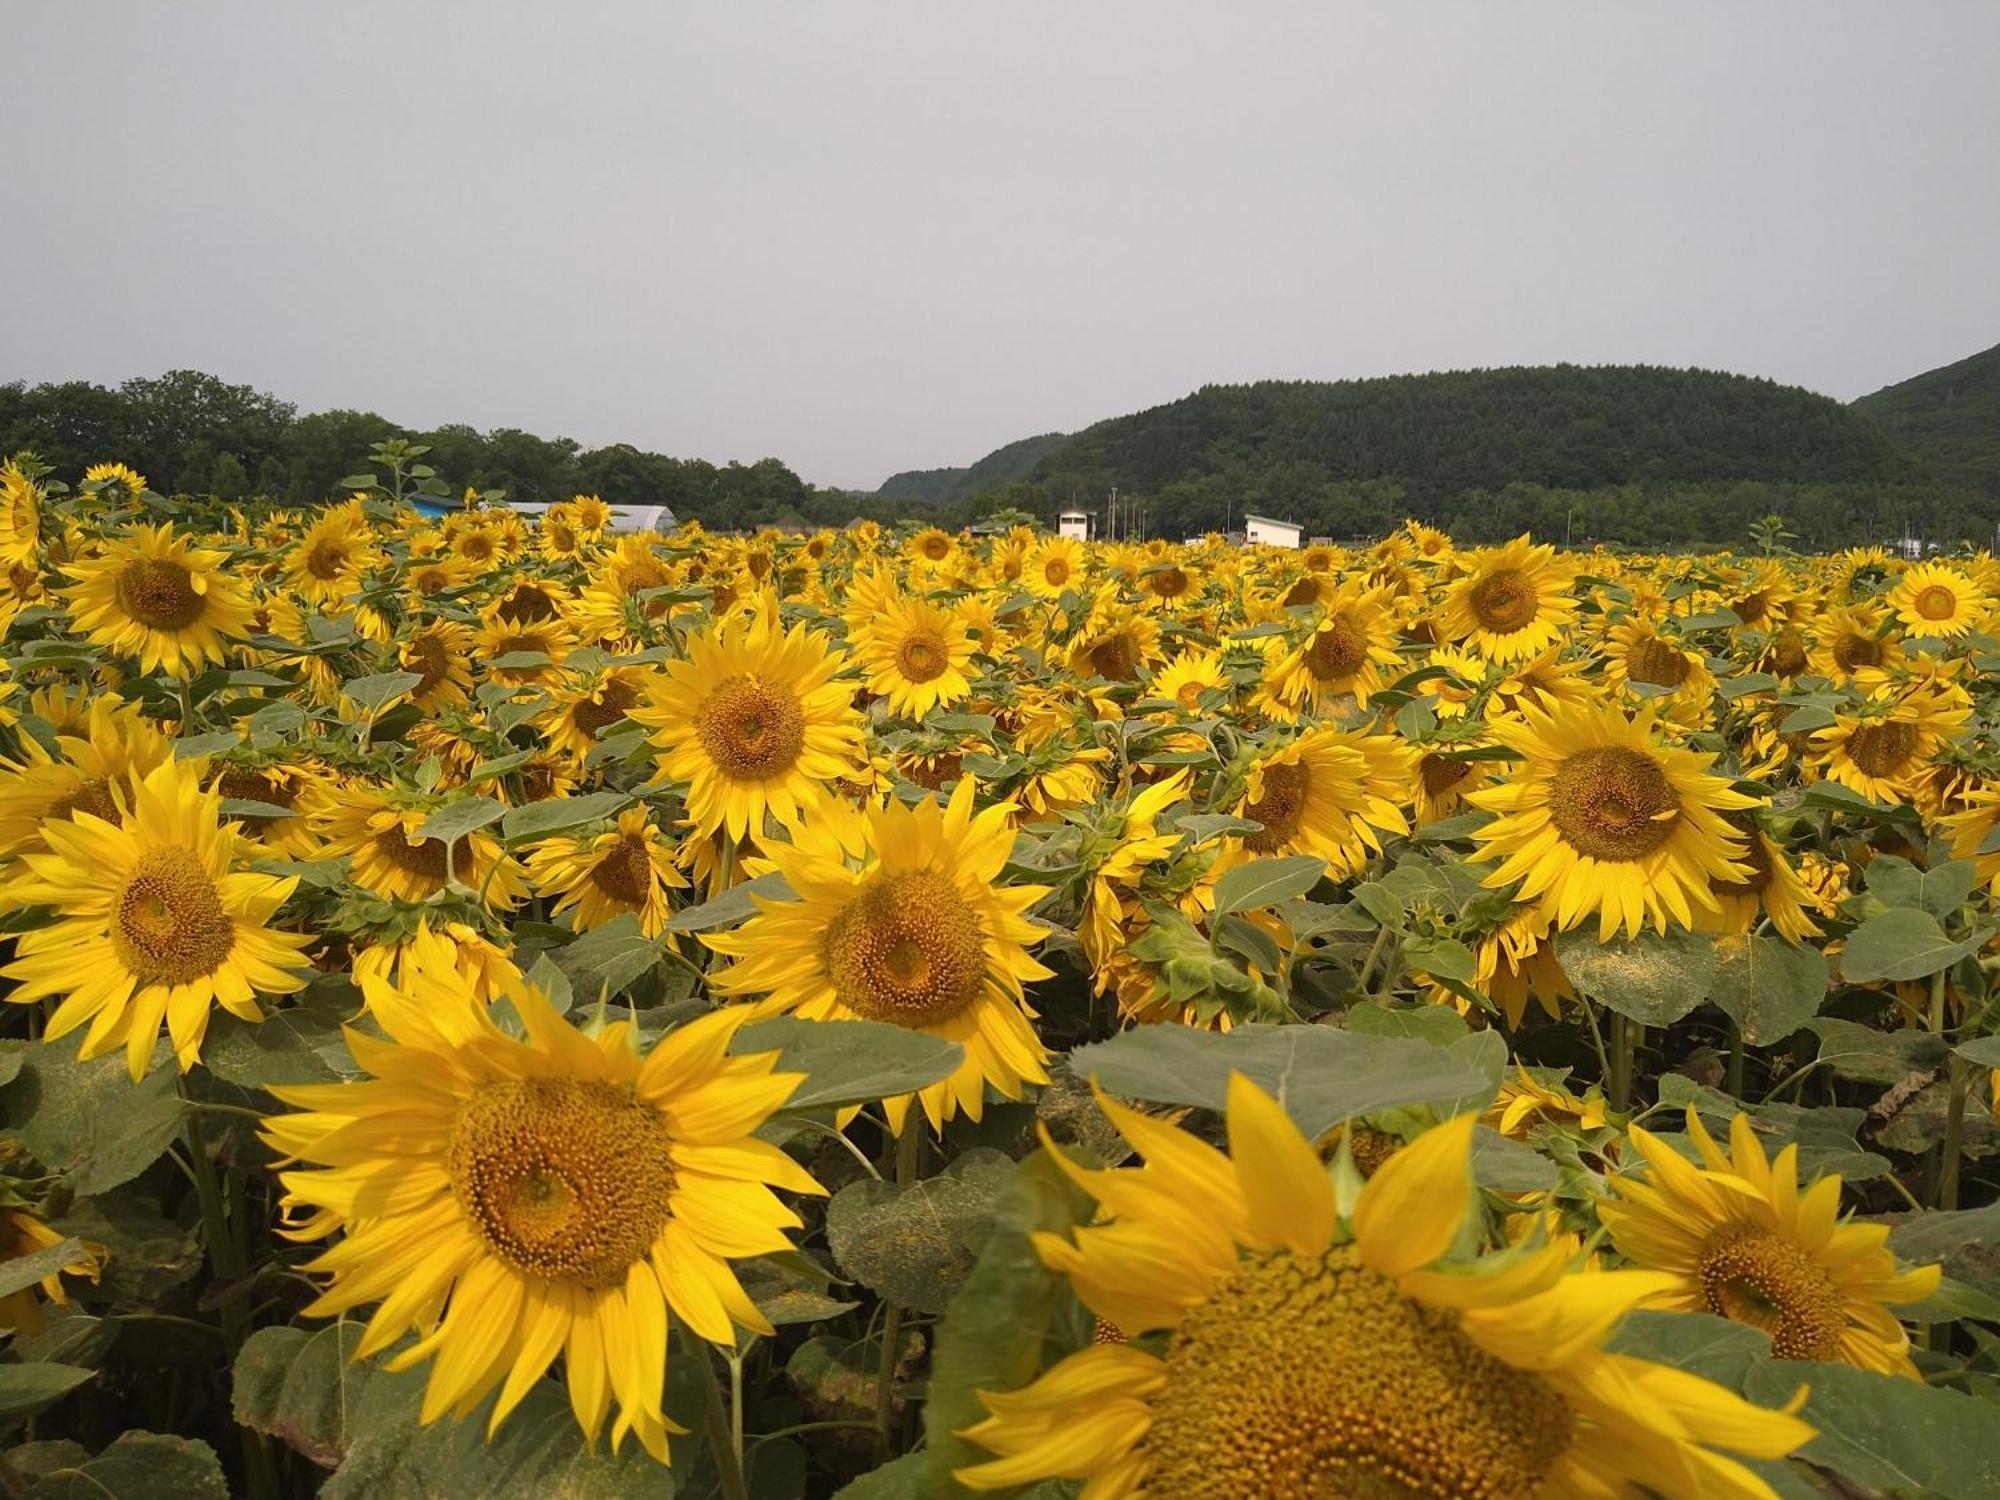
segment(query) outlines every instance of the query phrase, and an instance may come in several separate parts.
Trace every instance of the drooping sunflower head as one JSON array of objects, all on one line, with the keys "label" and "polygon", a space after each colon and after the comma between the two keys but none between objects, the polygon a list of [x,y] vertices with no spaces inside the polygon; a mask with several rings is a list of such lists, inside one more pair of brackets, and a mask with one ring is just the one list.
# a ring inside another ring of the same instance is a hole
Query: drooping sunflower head
[{"label": "drooping sunflower head", "polygon": [[658,936],[669,918],[666,889],[686,886],[687,880],[673,863],[673,849],[641,805],[623,810],[612,828],[605,832],[555,837],[528,850],[527,871],[539,894],[555,899],[555,915],[574,909],[577,930],[590,930],[628,912],[637,916],[647,938]]},{"label": "drooping sunflower head", "polygon": [[41,516],[42,490],[13,459],[0,464],[0,566],[21,567],[32,565],[36,558],[41,538]]},{"label": "drooping sunflower head", "polygon": [[149,490],[145,477],[122,463],[100,463],[88,467],[83,473],[83,484],[86,490],[114,504],[137,504]]},{"label": "drooping sunflower head", "polygon": [[1476,832],[1484,857],[1500,861],[1485,883],[1498,888],[1519,883],[1518,899],[1536,902],[1561,928],[1573,927],[1592,911],[1599,912],[1601,934],[1691,924],[1696,910],[1714,911],[1711,880],[1745,880],[1744,839],[1723,814],[1755,803],[1708,769],[1715,758],[1662,742],[1649,709],[1630,721],[1614,707],[1562,706],[1551,714],[1528,709],[1520,721],[1495,721],[1491,737],[1518,753],[1522,763],[1507,781],[1472,792],[1466,800],[1499,816]]},{"label": "drooping sunflower head", "polygon": [[398,647],[398,661],[403,670],[419,674],[420,682],[409,690],[409,700],[428,713],[469,703],[473,686],[472,665],[475,658],[475,635],[469,627],[454,620],[438,618],[427,620],[404,636]]},{"label": "drooping sunflower head", "polygon": [[247,586],[230,574],[224,552],[196,547],[190,537],[176,536],[171,523],[137,526],[123,538],[109,543],[99,557],[67,567],[79,581],[66,590],[73,622],[92,642],[138,660],[141,672],[160,668],[172,676],[187,677],[227,656],[229,639],[246,635],[252,612]]},{"label": "drooping sunflower head", "polygon": [[770,613],[761,613],[734,617],[687,639],[687,654],[647,680],[647,701],[631,709],[629,716],[652,731],[661,779],[687,783],[687,808],[699,834],[725,828],[734,839],[762,829],[767,815],[792,828],[823,797],[825,785],[852,769],[862,733],[848,685],[836,679],[846,660],[830,648],[824,635],[796,626],[786,632]]}]

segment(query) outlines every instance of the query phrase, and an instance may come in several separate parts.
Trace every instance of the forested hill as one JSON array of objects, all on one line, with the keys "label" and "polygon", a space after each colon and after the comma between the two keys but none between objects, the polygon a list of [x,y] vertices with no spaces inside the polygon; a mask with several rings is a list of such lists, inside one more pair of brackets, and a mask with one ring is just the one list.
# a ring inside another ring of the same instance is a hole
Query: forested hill
[{"label": "forested hill", "polygon": [[1301,465],[1325,480],[1393,480],[1418,504],[1518,483],[1568,488],[1748,480],[1830,483],[1907,478],[1910,466],[1886,436],[1833,399],[1765,380],[1707,371],[1631,366],[1559,366],[1457,372],[1336,382],[1274,382],[1205,388],[1179,401],[1090,427],[1036,465],[1031,480],[1090,488],[1104,480],[1144,493],[1246,464],[1262,470]]},{"label": "forested hill", "polygon": [[953,501],[990,492],[1029,475],[1040,461],[1070,441],[1069,434],[1050,433],[1011,442],[967,467],[904,471],[888,478],[874,493],[882,498],[934,501]]},{"label": "forested hill", "polygon": [[1938,480],[1961,483],[2000,499],[2000,345],[1981,353],[1880,390],[1854,403],[1854,408],[1876,423],[1918,460]]}]

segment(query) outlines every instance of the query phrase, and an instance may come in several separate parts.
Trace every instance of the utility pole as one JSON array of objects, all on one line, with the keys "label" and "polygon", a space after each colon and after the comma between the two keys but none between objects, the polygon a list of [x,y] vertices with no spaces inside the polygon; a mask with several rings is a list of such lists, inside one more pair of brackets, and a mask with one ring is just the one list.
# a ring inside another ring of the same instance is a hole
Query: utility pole
[{"label": "utility pole", "polygon": [[1115,540],[1118,532],[1118,495],[1117,486],[1111,488],[1109,501],[1111,520],[1110,535],[1107,540]]}]

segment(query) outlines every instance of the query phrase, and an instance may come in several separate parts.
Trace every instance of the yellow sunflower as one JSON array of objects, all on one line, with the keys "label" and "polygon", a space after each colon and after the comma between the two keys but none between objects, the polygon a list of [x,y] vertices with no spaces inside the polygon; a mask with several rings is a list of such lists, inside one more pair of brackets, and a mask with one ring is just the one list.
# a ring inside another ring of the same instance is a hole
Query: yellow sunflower
[{"label": "yellow sunflower", "polygon": [[457,967],[480,1005],[490,1004],[523,978],[521,969],[512,961],[511,954],[470,924],[445,921],[433,928],[429,914],[419,915],[413,928],[404,928],[394,937],[385,936],[353,952],[351,974],[366,995],[370,975],[397,987],[404,984],[406,967],[445,964]]},{"label": "yellow sunflower", "polygon": [[[107,1256],[105,1246],[83,1241],[76,1258],[34,1284],[0,1295],[0,1330],[30,1338],[42,1333],[47,1323],[36,1295],[37,1288],[55,1306],[68,1306],[68,1297],[61,1281],[62,1276],[86,1277],[95,1285]],[[0,1265],[62,1243],[66,1236],[26,1211],[12,1208],[0,1210]]]},{"label": "yellow sunflower", "polygon": [[0,567],[32,567],[37,560],[41,531],[41,489],[12,459],[0,465]]},{"label": "yellow sunflower", "polygon": [[418,902],[446,891],[454,880],[461,887],[484,895],[486,904],[503,909],[514,907],[528,892],[519,864],[484,827],[461,836],[447,848],[443,840],[422,837],[420,831],[436,807],[435,799],[352,778],[315,789],[308,799],[308,816],[329,857],[347,856],[354,883],[382,898]]},{"label": "yellow sunflower", "polygon": [[1711,880],[1711,892],[1717,903],[1716,911],[1697,911],[1692,926],[1697,931],[1737,935],[1748,934],[1762,917],[1769,916],[1773,927],[1786,941],[1797,945],[1822,934],[1807,910],[1817,904],[1777,844],[1745,813],[1730,814],[1729,820],[1748,840],[1741,860],[1750,873],[1744,881]]},{"label": "yellow sunflower", "polygon": [[1536,902],[1560,930],[1572,928],[1592,912],[1600,912],[1600,935],[1635,934],[1648,924],[1664,932],[1672,920],[1690,926],[1695,910],[1715,911],[1710,881],[1741,882],[1750,879],[1743,836],[1723,815],[1756,804],[1709,770],[1716,757],[1661,743],[1650,707],[1629,721],[1616,708],[1566,705],[1549,714],[1527,708],[1520,721],[1494,720],[1491,738],[1515,751],[1522,763],[1505,782],[1469,793],[1466,800],[1499,816],[1475,832],[1483,857],[1501,861],[1484,882],[1493,888],[1519,884],[1519,899]]},{"label": "yellow sunflower", "polygon": [[1099,1204],[1100,1220],[1068,1237],[1037,1233],[1035,1251],[1119,1337],[1065,1357],[1023,1390],[979,1393],[990,1415],[962,1435],[1001,1456],[955,1472],[971,1488],[995,1491],[1043,1478],[1085,1479],[1084,1500],[1201,1496],[1436,1495],[1588,1500],[1649,1490],[1674,1500],[1771,1500],[1767,1484],[1716,1448],[1774,1460],[1810,1439],[1812,1428],[1683,1371],[1601,1349],[1623,1313],[1668,1283],[1656,1272],[1569,1272],[1570,1248],[1558,1243],[1459,1261],[1453,1254],[1472,1204],[1470,1115],[1433,1128],[1388,1157],[1358,1191],[1336,1182],[1280,1106],[1240,1074],[1231,1074],[1227,1103],[1228,1155],[1161,1121],[1101,1098],[1100,1105],[1146,1164],[1096,1172],[1053,1158]]},{"label": "yellow sunflower", "polygon": [[[115,823],[121,818],[127,780],[149,772],[172,755],[172,741],[145,717],[141,705],[107,695],[76,703],[82,722],[57,735],[54,756],[34,736],[20,736],[24,759],[19,762],[0,760],[0,858],[46,847],[42,832],[47,824],[85,812]],[[55,697],[37,693],[32,707],[60,712],[66,705]]]},{"label": "yellow sunflower", "polygon": [[148,482],[145,477],[122,463],[98,463],[87,468],[82,477],[84,486],[113,500],[136,503],[148,492]]},{"label": "yellow sunflower", "polygon": [[1811,656],[1811,670],[1836,682],[1855,681],[1865,687],[1877,686],[1887,680],[1903,662],[1901,639],[1883,609],[1872,604],[1833,608],[1817,624],[1815,646]]},{"label": "yellow sunflower", "polygon": [[829,649],[824,635],[796,626],[786,633],[769,613],[746,619],[739,616],[688,638],[685,658],[672,661],[649,680],[647,701],[631,709],[629,716],[652,731],[652,744],[660,751],[658,779],[687,783],[687,810],[699,836],[723,827],[734,840],[762,829],[767,815],[792,828],[825,796],[825,784],[850,771],[859,751],[862,727],[847,684],[836,679],[845,659]]},{"label": "yellow sunflower", "polygon": [[1888,603],[1907,632],[1916,637],[1951,639],[1981,627],[1991,609],[1992,599],[1974,578],[1946,563],[1926,562],[1907,569],[1888,596]]},{"label": "yellow sunflower", "polygon": [[1646,1306],[1705,1312],[1755,1326],[1769,1335],[1778,1358],[1844,1363],[1879,1372],[1916,1378],[1907,1332],[1887,1307],[1924,1300],[1937,1289],[1941,1272],[1936,1265],[1900,1272],[1887,1246],[1888,1224],[1840,1222],[1841,1177],[1829,1173],[1801,1189],[1795,1144],[1770,1161],[1747,1115],[1738,1113],[1730,1126],[1731,1152],[1723,1153],[1691,1106],[1686,1125],[1705,1165],[1697,1167],[1666,1143],[1633,1125],[1630,1136],[1647,1169],[1610,1178],[1618,1199],[1601,1202],[1598,1212],[1620,1254],[1638,1265],[1667,1273],[1672,1280],[1646,1299]]},{"label": "yellow sunflower", "polygon": [[1463,643],[1486,659],[1506,663],[1530,660],[1560,643],[1567,634],[1575,617],[1576,602],[1570,592],[1572,570],[1556,560],[1553,545],[1535,546],[1526,534],[1502,547],[1483,550],[1466,559],[1467,574],[1449,590],[1440,621],[1446,638]]},{"label": "yellow sunflower", "polygon": [[1704,710],[1715,692],[1715,680],[1702,653],[1661,632],[1658,622],[1643,616],[1633,616],[1611,630],[1605,644],[1606,677],[1621,690],[1633,684],[1668,689],[1668,696]]},{"label": "yellow sunflower", "polygon": [[550,746],[578,761],[584,761],[597,744],[600,733],[626,721],[631,709],[640,703],[644,690],[644,675],[638,667],[610,667],[583,679],[575,679],[556,691],[551,708],[536,720]]},{"label": "yellow sunflower", "polygon": [[1381,834],[1403,835],[1411,831],[1403,803],[1416,752],[1393,736],[1318,726],[1260,754],[1250,769],[1247,787],[1235,815],[1264,825],[1258,832],[1242,835],[1239,848],[1254,856],[1309,854],[1325,860],[1336,877],[1352,870],[1381,847]]},{"label": "yellow sunflower", "polygon": [[957,703],[970,695],[971,685],[967,672],[976,645],[955,612],[919,598],[895,597],[855,635],[854,644],[869,690],[886,698],[890,712],[900,718],[922,719],[935,707]]},{"label": "yellow sunflower", "polygon": [[1896,698],[1872,698],[1856,712],[1836,711],[1834,725],[1815,733],[1815,763],[1821,775],[1878,802],[1894,804],[1908,800],[1914,794],[1916,777],[1928,768],[1941,749],[1960,734],[1971,712],[1970,702],[1962,690],[1922,687],[1906,691]]},{"label": "yellow sunflower", "polygon": [[773,1329],[744,1292],[728,1262],[793,1249],[787,1233],[801,1222],[771,1191],[822,1192],[812,1176],[752,1133],[792,1094],[803,1075],[774,1072],[776,1054],[724,1055],[744,1012],[718,1011],[679,1028],[642,1054],[629,1022],[611,1022],[593,1035],[575,1029],[525,982],[508,993],[526,1036],[502,1032],[453,965],[414,963],[397,986],[371,977],[364,992],[386,1039],[349,1030],[354,1056],[370,1076],[353,1082],[272,1090],[301,1113],[267,1119],[262,1132],[275,1151],[302,1165],[281,1173],[289,1207],[304,1215],[298,1238],[341,1237],[306,1266],[329,1281],[308,1314],[332,1318],[377,1303],[355,1352],[364,1358],[418,1335],[387,1361],[392,1370],[431,1362],[419,1419],[462,1418],[497,1388],[487,1430],[494,1431],[560,1355],[578,1425],[594,1441],[610,1412],[613,1449],[629,1435],[664,1463],[673,1426],[662,1410],[670,1315],[700,1338],[733,1347],[737,1326],[768,1335]]},{"label": "yellow sunflower", "polygon": [[1348,697],[1364,703],[1385,685],[1382,670],[1398,664],[1393,620],[1379,593],[1350,583],[1326,601],[1321,619],[1277,666],[1273,686],[1275,697],[1295,713],[1323,713],[1338,700]]},{"label": "yellow sunflower", "polygon": [[1219,653],[1211,649],[1196,648],[1183,651],[1153,674],[1149,687],[1151,696],[1175,702],[1190,715],[1200,713],[1203,695],[1215,690],[1227,697],[1231,684],[1221,665]]},{"label": "yellow sunflower", "polygon": [[636,914],[647,938],[658,936],[670,916],[666,888],[685,888],[688,882],[673,862],[674,848],[664,840],[642,804],[623,810],[614,828],[601,834],[556,837],[528,850],[527,872],[539,895],[555,899],[551,916],[575,909],[574,927],[580,932],[595,928],[626,912]]},{"label": "yellow sunflower", "polygon": [[293,588],[313,605],[323,608],[342,604],[358,594],[363,573],[380,559],[371,539],[370,523],[358,499],[326,508],[292,549],[286,560],[286,577]]},{"label": "yellow sunflower", "polygon": [[312,941],[307,935],[273,930],[268,925],[298,882],[234,868],[249,854],[239,824],[220,822],[221,792],[201,790],[202,762],[168,759],[133,784],[130,811],[121,823],[78,811],[71,821],[45,824],[46,852],[27,852],[14,893],[22,900],[55,908],[60,920],[19,936],[16,960],[0,972],[17,983],[5,998],[26,1005],[54,995],[64,997],[48,1020],[45,1036],[55,1039],[89,1022],[80,1056],[89,1060],[123,1045],[132,1078],[145,1076],[164,1019],[182,1072],[195,1065],[215,1004],[248,1022],[263,1019],[255,995],[291,993],[304,985],[299,952]]},{"label": "yellow sunflower", "polygon": [[404,671],[417,673],[421,680],[409,692],[409,699],[427,714],[470,703],[473,684],[474,634],[466,625],[446,619],[427,620],[406,635],[398,648],[398,663]]},{"label": "yellow sunflower", "polygon": [[1107,590],[1095,603],[1068,649],[1069,670],[1080,678],[1100,677],[1110,682],[1131,682],[1161,656],[1159,623],[1154,616],[1118,601]]},{"label": "yellow sunflower", "polygon": [[1031,593],[1042,598],[1053,599],[1070,590],[1081,590],[1086,574],[1088,552],[1083,543],[1071,538],[1054,537],[1044,539],[1029,552],[1020,579],[1021,584]]},{"label": "yellow sunflower", "polygon": [[159,668],[176,677],[190,677],[207,664],[224,661],[227,638],[245,636],[253,610],[247,586],[229,573],[226,553],[197,547],[189,537],[176,537],[170,523],[137,526],[125,537],[108,543],[99,557],[66,566],[78,582],[64,590],[74,625],[94,643],[125,656],[137,657],[141,672]]},{"label": "yellow sunflower", "polygon": [[[576,646],[576,639],[564,621],[554,618],[535,620],[509,620],[496,610],[485,619],[475,639],[479,658],[494,679],[515,686],[553,682],[563,661]],[[527,661],[511,664],[521,658],[545,657],[544,662]]]},{"label": "yellow sunflower", "polygon": [[[955,1073],[915,1094],[934,1129],[959,1112],[979,1120],[988,1084],[1009,1100],[1021,1098],[1025,1085],[1047,1083],[1046,1049],[1035,1034],[1023,984],[1051,975],[1027,951],[1042,935],[1022,914],[1048,891],[1046,887],[997,884],[1014,844],[1010,803],[974,812],[971,779],[961,781],[948,806],[928,800],[913,807],[896,801],[866,813],[867,854],[856,868],[828,838],[768,847],[771,864],[784,875],[797,899],[778,901],[756,896],[758,914],[733,932],[702,936],[710,946],[736,961],[710,980],[720,995],[767,995],[755,1009],[821,1019],[862,1018],[926,1032],[963,1045],[965,1056]],[[893,1128],[901,1133],[912,1095],[884,1101]]]}]

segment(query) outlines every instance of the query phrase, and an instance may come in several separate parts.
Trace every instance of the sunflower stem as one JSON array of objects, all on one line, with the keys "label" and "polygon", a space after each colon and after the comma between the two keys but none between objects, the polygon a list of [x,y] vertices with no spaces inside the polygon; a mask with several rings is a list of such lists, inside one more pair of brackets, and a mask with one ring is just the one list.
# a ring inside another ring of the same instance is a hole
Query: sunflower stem
[{"label": "sunflower stem", "polygon": [[726,1402],[707,1341],[690,1335],[687,1341],[700,1375],[705,1398],[705,1426],[711,1452],[717,1469],[724,1500],[749,1500],[740,1451],[731,1441],[733,1419],[724,1409]]},{"label": "sunflower stem", "polygon": [[1745,1084],[1746,1052],[1742,1029],[1739,1023],[1732,1019],[1729,1025],[1729,1050],[1727,1063],[1726,1090],[1733,1098],[1742,1099]]},{"label": "sunflower stem", "polygon": [[[881,1352],[877,1375],[875,1424],[878,1455],[884,1463],[893,1456],[893,1414],[894,1380],[901,1347],[904,1309],[898,1301],[890,1299],[885,1301]],[[906,1189],[915,1182],[922,1124],[918,1109],[913,1107],[906,1113],[902,1132],[896,1143],[895,1180],[898,1187]]]},{"label": "sunflower stem", "polygon": [[1613,1011],[1610,1023],[1610,1044],[1611,1048],[1609,1088],[1611,1108],[1622,1114],[1629,1112],[1632,1090],[1634,1057],[1636,1045],[1632,1024],[1625,1015]]},{"label": "sunflower stem", "polygon": [[1973,1069],[1962,1058],[1954,1054],[1949,1059],[1950,1087],[1940,1170],[1938,1180],[1936,1207],[1943,1210],[1955,1209],[1958,1205],[1964,1120]]}]

